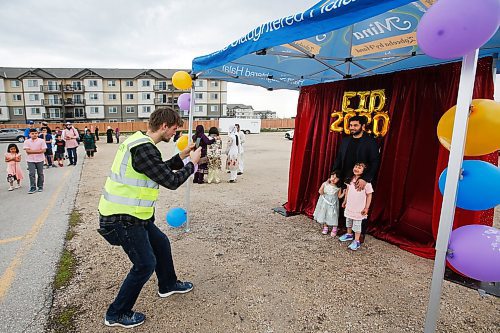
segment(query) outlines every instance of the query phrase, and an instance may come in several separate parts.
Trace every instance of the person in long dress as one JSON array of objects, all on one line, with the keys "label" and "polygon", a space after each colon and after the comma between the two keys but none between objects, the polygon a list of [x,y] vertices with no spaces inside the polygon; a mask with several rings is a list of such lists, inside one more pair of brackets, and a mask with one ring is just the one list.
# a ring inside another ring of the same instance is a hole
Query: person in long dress
[{"label": "person in long dress", "polygon": [[195,134],[192,137],[194,143],[200,138],[200,143],[199,147],[201,147],[201,157],[200,162],[198,165],[198,169],[195,173],[193,183],[204,184],[204,175],[208,173],[207,152],[207,147],[215,142],[215,139],[211,137],[209,139],[204,133],[204,129],[203,125],[197,125]]},{"label": "person in long dress", "polygon": [[110,125],[109,127],[108,125],[106,133],[107,137],[107,143],[113,143],[113,130]]},{"label": "person in long dress", "polygon": [[207,152],[208,162],[208,172],[207,183],[215,182],[216,184],[220,183],[221,160],[222,146],[222,141],[219,135],[219,130],[215,127],[211,127],[209,131],[209,136],[215,139],[214,143],[208,146]]},{"label": "person in long dress", "polygon": [[237,131],[235,126],[230,126],[228,133],[228,142],[226,150],[227,159],[226,160],[226,168],[230,173],[230,178],[229,182],[233,184],[236,180],[239,166],[239,160],[238,162],[239,154],[239,140],[237,135]]},{"label": "person in long dress", "polygon": [[326,235],[329,231],[329,227],[331,227],[331,237],[335,237],[337,235],[337,231],[339,214],[339,199],[344,196],[343,190],[340,188],[339,184],[340,180],[338,176],[340,172],[338,171],[332,171],[328,180],[325,181],[321,186],[319,190],[320,198],[319,196],[313,216],[314,220],[322,224],[322,234]]},{"label": "person in long dress", "polygon": [[240,126],[239,124],[235,124],[235,125],[237,129],[237,133],[239,140],[239,153],[240,151],[239,160],[239,164],[238,175],[242,175],[244,171],[244,145],[246,140],[246,136],[244,132],[240,130]]}]

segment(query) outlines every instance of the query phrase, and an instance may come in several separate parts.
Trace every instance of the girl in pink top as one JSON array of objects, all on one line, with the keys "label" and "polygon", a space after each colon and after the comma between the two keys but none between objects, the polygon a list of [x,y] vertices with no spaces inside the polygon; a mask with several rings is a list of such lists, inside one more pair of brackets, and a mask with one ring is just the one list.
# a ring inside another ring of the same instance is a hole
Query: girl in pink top
[{"label": "girl in pink top", "polygon": [[[7,149],[7,153],[5,153],[5,161],[7,164],[7,180],[10,185],[8,190],[11,191],[15,188],[20,188],[20,184],[23,177],[22,169],[20,165],[21,157],[19,150],[16,144],[9,144]],[[14,188],[14,181],[17,181],[17,183]]]},{"label": "girl in pink top", "polygon": [[364,190],[357,191],[355,186],[356,182],[363,174],[367,168],[366,164],[358,162],[355,165],[353,169],[353,177],[346,183],[347,187],[344,200],[342,206],[345,208],[344,213],[346,220],[347,233],[341,236],[339,240],[343,242],[352,241],[348,248],[354,251],[360,248],[360,244],[361,226],[362,220],[367,218],[368,211],[371,203],[373,190],[371,183],[366,183]]}]

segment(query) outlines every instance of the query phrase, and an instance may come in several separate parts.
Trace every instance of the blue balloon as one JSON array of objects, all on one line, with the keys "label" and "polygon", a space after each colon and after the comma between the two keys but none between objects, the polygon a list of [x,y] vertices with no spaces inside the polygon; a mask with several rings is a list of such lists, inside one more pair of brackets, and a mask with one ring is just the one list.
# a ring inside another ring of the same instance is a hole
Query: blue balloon
[{"label": "blue balloon", "polygon": [[[500,169],[492,164],[487,162],[476,160],[464,160],[462,168],[462,179],[458,182],[457,202],[456,206],[464,209],[476,211],[490,209],[500,204]],[[447,167],[440,176],[439,181],[439,189],[443,195],[446,181],[447,171]]]},{"label": "blue balloon", "polygon": [[183,208],[175,207],[177,208],[172,208],[167,212],[166,219],[167,223],[171,226],[175,228],[182,226],[186,221],[187,219],[187,213]]}]

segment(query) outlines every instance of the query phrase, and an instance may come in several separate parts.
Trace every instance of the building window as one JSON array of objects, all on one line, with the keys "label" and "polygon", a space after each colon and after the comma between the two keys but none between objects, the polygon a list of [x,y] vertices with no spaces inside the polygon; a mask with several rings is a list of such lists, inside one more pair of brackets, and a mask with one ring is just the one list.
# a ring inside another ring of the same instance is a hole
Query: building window
[{"label": "building window", "polygon": [[29,80],[27,81],[28,83],[28,87],[37,87],[39,86],[38,81],[39,80]]},{"label": "building window", "polygon": [[97,80],[90,80],[89,82],[89,86],[92,87],[97,87],[98,85]]},{"label": "building window", "polygon": [[126,106],[126,113],[134,113],[135,111],[135,110],[134,106]]},{"label": "building window", "polygon": [[132,119],[126,119],[126,122],[133,122],[136,120]]},{"label": "building window", "polygon": [[129,100],[133,100],[134,98],[134,94],[126,94],[126,99]]},{"label": "building window", "polygon": [[218,112],[219,110],[219,106],[217,105],[211,105],[210,107],[210,111],[213,112]]},{"label": "building window", "polygon": [[115,87],[116,85],[116,80],[108,80],[108,86],[111,87]]},{"label": "building window", "polygon": [[56,108],[50,108],[49,111],[49,117],[52,118],[61,118],[61,110]]},{"label": "building window", "polygon": [[196,105],[195,108],[195,112],[203,112],[203,106],[199,105]]},{"label": "building window", "polygon": [[90,107],[90,114],[98,114],[99,112],[99,108],[97,107]]},{"label": "building window", "polygon": [[218,93],[210,93],[210,99],[214,100],[218,99]]},{"label": "building window", "polygon": [[203,93],[195,93],[195,98],[196,100],[200,100],[203,99]]},{"label": "building window", "polygon": [[126,82],[126,86],[129,87],[133,87],[134,86],[134,82],[131,80],[127,80]]},{"label": "building window", "polygon": [[72,81],[72,88],[75,90],[81,90],[82,87],[81,82],[77,81]]},{"label": "building window", "polygon": [[13,101],[21,101],[22,99],[22,95],[20,94],[14,94],[13,97]]},{"label": "building window", "polygon": [[82,108],[75,108],[75,118],[83,118],[85,113],[84,114],[84,109]]},{"label": "building window", "polygon": [[108,112],[111,113],[117,113],[117,107],[109,107]]},{"label": "building window", "polygon": [[142,80],[142,87],[150,87],[150,81],[148,80]]},{"label": "building window", "polygon": [[23,109],[21,108],[14,108],[13,111],[13,115],[15,116],[19,116],[23,115]]},{"label": "building window", "polygon": [[203,87],[204,85],[202,80],[196,80],[195,83],[195,87]]},{"label": "building window", "polygon": [[90,94],[90,100],[98,100],[98,95],[97,93],[94,93]]},{"label": "building window", "polygon": [[40,108],[31,108],[31,115],[40,115]]},{"label": "building window", "polygon": [[108,97],[109,100],[116,100],[117,99],[117,95],[115,94],[109,94]]},{"label": "building window", "polygon": [[151,94],[149,93],[143,93],[142,95],[142,99],[145,100],[150,100],[151,98]]},{"label": "building window", "polygon": [[219,86],[219,82],[217,81],[211,81],[210,84],[211,87],[218,87]]},{"label": "building window", "polygon": [[117,123],[118,121],[118,119],[109,119],[108,121],[111,123]]},{"label": "building window", "polygon": [[39,95],[37,94],[29,94],[29,101],[39,101]]},{"label": "building window", "polygon": [[18,80],[12,80],[11,83],[11,87],[13,88],[20,87],[20,81]]},{"label": "building window", "polygon": [[47,85],[48,91],[57,91],[59,89],[59,85],[57,81],[48,81],[48,87]]},{"label": "building window", "polygon": [[149,106],[143,106],[142,109],[143,109],[143,113],[150,113],[151,111],[151,107]]}]

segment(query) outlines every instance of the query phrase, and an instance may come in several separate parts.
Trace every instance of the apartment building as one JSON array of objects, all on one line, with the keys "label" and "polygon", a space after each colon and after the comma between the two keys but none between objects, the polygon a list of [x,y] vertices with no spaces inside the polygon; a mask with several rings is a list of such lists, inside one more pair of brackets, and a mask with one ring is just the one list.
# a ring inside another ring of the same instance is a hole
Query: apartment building
[{"label": "apartment building", "polygon": [[[168,106],[178,110],[177,100],[180,95],[188,91],[179,90],[172,85],[172,74],[181,69],[105,69],[83,68],[14,68],[0,67],[0,123],[25,123],[29,120],[55,122],[114,122],[147,121],[150,115],[157,107]],[[227,115],[227,83],[219,80],[200,79],[195,81],[194,92],[195,96],[194,117],[202,119],[216,118]],[[183,112],[184,118],[189,115]]]},{"label": "apartment building", "polygon": [[256,118],[254,115],[254,111],[253,107],[249,105],[239,104],[228,104],[227,107],[227,116],[229,117],[244,118]]}]

